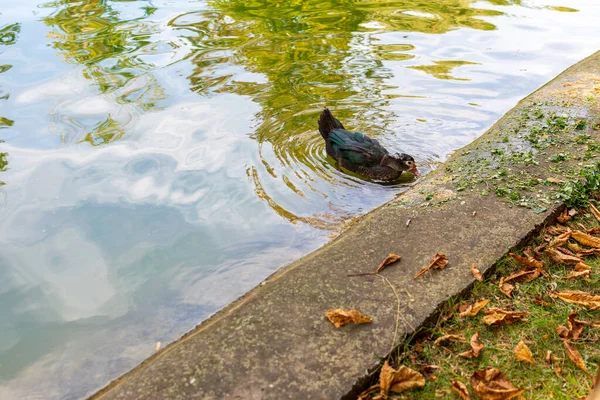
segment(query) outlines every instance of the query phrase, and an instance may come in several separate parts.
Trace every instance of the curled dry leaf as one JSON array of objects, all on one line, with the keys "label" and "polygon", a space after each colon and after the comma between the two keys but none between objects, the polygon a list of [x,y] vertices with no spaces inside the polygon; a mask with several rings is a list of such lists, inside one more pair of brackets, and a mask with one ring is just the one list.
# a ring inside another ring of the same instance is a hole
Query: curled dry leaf
[{"label": "curled dry leaf", "polygon": [[581,355],[576,349],[569,345],[568,341],[564,340],[563,339],[563,344],[566,350],[567,355],[569,358],[576,366],[584,371],[589,373],[589,372]]},{"label": "curled dry leaf", "polygon": [[448,263],[448,261],[447,257],[443,254],[437,253],[434,257],[433,259],[428,266],[424,268],[418,273],[414,276],[414,279],[416,279],[431,269],[441,269],[445,268]]},{"label": "curled dry leaf", "polygon": [[595,226],[597,227],[593,227],[585,231],[589,234],[596,234],[600,233],[600,226]]},{"label": "curled dry leaf", "polygon": [[526,390],[516,388],[502,373],[502,372],[495,368],[488,367],[488,368],[474,372],[471,378],[471,382],[473,390],[481,400],[506,400],[514,398],[521,395]]},{"label": "curled dry leaf", "polygon": [[515,288],[514,285],[505,282],[505,278],[503,276],[500,280],[499,285],[499,290],[508,297],[512,299],[512,292]]},{"label": "curled dry leaf", "polygon": [[518,361],[526,362],[531,364],[535,364],[536,363],[533,357],[533,355],[531,351],[527,345],[525,344],[523,340],[521,340],[514,349],[513,351]]},{"label": "curled dry leaf", "polygon": [[385,267],[398,261],[400,261],[401,257],[401,256],[398,255],[393,253],[390,253],[379,265],[376,271],[375,272],[376,274],[382,271]]},{"label": "curled dry leaf", "polygon": [[567,339],[578,340],[584,330],[584,326],[589,324],[587,322],[578,320],[576,318],[578,313],[574,312],[569,314],[567,321],[568,328],[562,325],[556,328],[556,333],[563,339]]},{"label": "curled dry leaf", "polygon": [[459,313],[459,318],[464,318],[468,316],[471,317],[476,316],[479,312],[482,309],[488,304],[490,300],[489,299],[485,299],[483,300],[477,301],[477,302],[473,304],[468,306],[465,310]]},{"label": "curled dry leaf", "polygon": [[600,253],[600,249],[581,249],[576,255],[579,257],[593,255],[599,255]]},{"label": "curled dry leaf", "polygon": [[562,379],[562,371],[558,362],[554,362],[554,364],[553,368],[554,372],[557,377],[557,378]]},{"label": "curled dry leaf", "polygon": [[330,310],[325,312],[326,317],[334,324],[336,328],[352,323],[359,324],[368,323],[372,322],[372,319],[362,314],[356,310],[338,309]]},{"label": "curled dry leaf", "polygon": [[590,247],[596,248],[600,248],[600,238],[597,238],[590,235],[584,232],[577,230],[572,232],[572,238],[579,242],[581,244]]},{"label": "curled dry leaf", "polygon": [[553,355],[553,353],[551,350],[547,350],[545,360],[546,364],[552,364],[552,362],[556,359]]},{"label": "curled dry leaf", "polygon": [[434,341],[434,346],[437,346],[444,342],[449,341],[466,341],[466,339],[459,335],[448,334],[450,335],[445,335],[440,337]]},{"label": "curled dry leaf", "polygon": [[599,220],[600,222],[600,211],[592,204],[590,204],[590,210],[598,222]]},{"label": "curled dry leaf", "polygon": [[569,273],[564,279],[569,280],[580,278],[583,278],[588,281],[590,280],[590,275],[591,271],[589,270],[584,270],[578,271],[574,270]]},{"label": "curled dry leaf", "polygon": [[478,331],[471,337],[470,342],[471,350],[461,353],[458,355],[460,356],[471,359],[472,358],[477,358],[485,347],[479,340],[479,331]]},{"label": "curled dry leaf", "polygon": [[571,231],[568,231],[554,238],[553,238],[551,242],[549,243],[548,247],[552,247],[554,248],[559,247],[564,245],[568,242],[571,237]]},{"label": "curled dry leaf", "polygon": [[571,264],[576,264],[583,261],[579,257],[573,256],[568,255],[561,252],[554,248],[546,248],[544,252],[546,254],[556,262],[558,263]]},{"label": "curled dry leaf", "polygon": [[470,266],[470,270],[473,275],[473,276],[477,281],[481,282],[483,281],[483,277],[480,271],[477,269],[475,264],[473,264]]},{"label": "curled dry leaf", "polygon": [[534,303],[540,306],[545,307],[550,305],[549,303],[538,297],[533,297],[532,300]]},{"label": "curled dry leaf", "polygon": [[569,303],[578,304],[589,308],[595,310],[600,308],[600,295],[593,295],[587,292],[579,291],[564,290],[563,292],[549,293],[550,297],[557,298]]},{"label": "curled dry leaf", "polygon": [[532,270],[522,269],[510,275],[504,279],[504,282],[514,281],[519,282],[529,282],[537,278],[540,274],[540,270]]},{"label": "curled dry leaf", "polygon": [[566,207],[561,214],[557,217],[557,220],[561,223],[565,223],[571,220],[572,218],[569,214],[568,216],[568,211]]},{"label": "curled dry leaf", "polygon": [[420,387],[425,386],[425,379],[422,374],[407,367],[402,365],[398,370],[394,370],[386,361],[383,366],[380,373],[380,394],[385,398],[389,392],[393,392],[398,393]]},{"label": "curled dry leaf", "polygon": [[471,400],[471,398],[466,385],[463,383],[459,381],[453,379],[452,381],[451,379],[451,388],[457,395],[461,400]]},{"label": "curled dry leaf", "polygon": [[567,245],[568,249],[575,253],[579,253],[583,250],[582,249],[577,243],[568,242]]},{"label": "curled dry leaf", "polygon": [[510,258],[511,257],[519,263],[526,267],[527,271],[528,270],[534,269],[539,270],[544,268],[544,263],[535,259],[535,258],[531,256],[531,254],[525,257],[513,253],[509,253]]},{"label": "curled dry leaf", "polygon": [[546,228],[546,233],[550,234],[548,235],[556,236],[564,233],[568,231],[570,231],[570,229],[566,227],[561,225],[556,225],[558,226],[551,226]]},{"label": "curled dry leaf", "polygon": [[486,310],[487,315],[483,317],[482,322],[490,326],[494,325],[498,325],[511,324],[522,319],[526,316],[530,315],[530,312],[526,312],[510,311],[494,307]]}]

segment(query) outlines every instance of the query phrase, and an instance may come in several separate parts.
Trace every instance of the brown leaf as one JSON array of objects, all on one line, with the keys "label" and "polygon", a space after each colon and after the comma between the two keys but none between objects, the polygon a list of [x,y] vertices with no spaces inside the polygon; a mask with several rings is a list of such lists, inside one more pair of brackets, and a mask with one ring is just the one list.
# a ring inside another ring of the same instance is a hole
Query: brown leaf
[{"label": "brown leaf", "polygon": [[512,291],[513,291],[515,287],[511,284],[509,283],[505,283],[505,278],[501,277],[499,284],[499,290],[508,297],[512,299]]},{"label": "brown leaf", "polygon": [[535,248],[533,251],[535,255],[538,259],[543,257],[543,251],[546,247],[546,244],[542,243],[542,244],[536,247]]},{"label": "brown leaf", "polygon": [[562,371],[558,362],[555,362],[554,365],[554,372],[556,376],[560,379],[562,379]]},{"label": "brown leaf", "polygon": [[521,256],[513,253],[509,253],[510,256],[518,262],[526,267],[527,267],[528,270],[535,269],[539,270],[544,269],[544,263],[540,261],[537,260],[530,255],[526,257]]},{"label": "brown leaf", "polygon": [[557,217],[557,220],[561,223],[565,223],[571,220],[572,218],[572,217],[568,215],[568,211],[566,207],[561,214]]},{"label": "brown leaf", "polygon": [[551,226],[546,228],[546,233],[551,234],[549,235],[556,236],[562,234],[568,231],[570,231],[570,229],[566,227],[561,225],[556,225],[558,226]]},{"label": "brown leaf", "polygon": [[540,276],[540,271],[538,270],[532,270],[522,269],[510,275],[504,279],[504,282],[514,281],[519,282],[529,282],[535,279]]},{"label": "brown leaf", "polygon": [[590,210],[598,222],[599,220],[600,222],[600,211],[592,204],[590,204]]},{"label": "brown leaf", "polygon": [[419,370],[423,373],[427,374],[431,374],[433,371],[441,368],[440,366],[433,364],[429,364],[427,365],[421,365],[419,368]]},{"label": "brown leaf", "polygon": [[470,270],[474,277],[477,281],[481,282],[483,281],[483,277],[480,271],[477,269],[475,264],[473,264],[470,266]]},{"label": "brown leaf", "polygon": [[514,398],[521,395],[526,390],[517,388],[497,369],[489,367],[475,372],[474,372],[471,378],[471,382],[473,390],[481,400],[506,400]]},{"label": "brown leaf", "polygon": [[545,301],[540,298],[536,297],[533,297],[532,300],[534,303],[540,306],[545,307],[550,305],[549,303]]},{"label": "brown leaf", "polygon": [[483,317],[482,322],[489,326],[494,325],[498,325],[511,324],[517,321],[519,321],[526,316],[530,315],[530,312],[526,312],[510,311],[494,307],[486,310],[487,315]]},{"label": "brown leaf", "polygon": [[568,315],[567,324],[568,328],[562,325],[556,328],[556,333],[563,339],[567,339],[578,340],[584,330],[584,326],[589,324],[588,322],[582,321],[576,319],[577,315],[577,312],[573,312]]},{"label": "brown leaf", "polygon": [[489,299],[485,299],[483,300],[477,301],[477,302],[473,304],[468,306],[465,310],[459,313],[459,318],[464,318],[468,316],[471,317],[476,316],[479,312],[482,309],[488,304],[490,300]]},{"label": "brown leaf", "polygon": [[471,398],[466,385],[463,383],[459,381],[453,379],[452,381],[451,379],[451,388],[458,396],[462,400],[471,400]]},{"label": "brown leaf", "polygon": [[393,392],[398,393],[420,387],[425,386],[425,379],[422,374],[407,367],[402,365],[398,370],[394,370],[386,361],[383,366],[380,373],[380,394],[385,398],[389,392]]},{"label": "brown leaf", "polygon": [[566,255],[575,257],[575,254],[568,249],[567,248],[559,247],[558,246],[557,250],[562,253]]},{"label": "brown leaf", "polygon": [[581,355],[577,350],[569,345],[568,341],[564,340],[563,343],[569,358],[576,366],[584,371],[589,373],[589,372]]},{"label": "brown leaf", "polygon": [[400,261],[401,258],[402,257],[393,253],[390,253],[379,265],[375,273],[376,274],[382,271],[385,267],[398,261]]},{"label": "brown leaf", "polygon": [[355,310],[340,309],[330,310],[325,312],[326,317],[334,324],[337,329],[344,325],[351,323],[359,324],[368,323],[372,322],[372,319],[366,316]]},{"label": "brown leaf", "polygon": [[434,257],[433,259],[428,266],[424,268],[418,273],[414,276],[414,279],[416,279],[431,269],[443,269],[448,264],[448,260],[446,256],[443,254],[437,253]]},{"label": "brown leaf", "polygon": [[562,263],[567,264],[576,264],[583,261],[578,257],[572,256],[570,256],[565,254],[561,252],[554,248],[546,248],[544,252],[546,254],[552,258],[555,262],[562,264]]},{"label": "brown leaf", "polygon": [[572,238],[579,242],[581,244],[590,247],[596,248],[600,248],[600,238],[597,238],[590,235],[584,232],[577,230],[572,232]]},{"label": "brown leaf", "polygon": [[450,335],[445,335],[440,337],[433,342],[434,346],[437,346],[443,342],[448,341],[465,341],[467,340],[463,337],[459,335],[455,335],[449,334]]},{"label": "brown leaf", "polygon": [[589,234],[595,234],[600,233],[600,226],[596,226],[591,228],[586,231]]},{"label": "brown leaf", "polygon": [[461,353],[458,355],[460,356],[471,359],[472,358],[477,358],[485,347],[480,341],[479,343],[479,331],[478,331],[471,337],[470,342],[471,350]]},{"label": "brown leaf", "polygon": [[513,351],[518,361],[526,362],[531,364],[535,364],[536,363],[533,357],[533,355],[531,351],[527,345],[525,344],[523,340],[521,340],[514,349]]},{"label": "brown leaf", "polygon": [[565,291],[554,293],[549,294],[551,297],[558,298],[566,302],[577,304],[587,307],[593,310],[600,309],[600,295],[593,295],[587,292],[579,291],[563,290]]},{"label": "brown leaf", "polygon": [[600,255],[600,249],[581,249],[576,255],[579,257],[593,255]]},{"label": "brown leaf", "polygon": [[583,278],[589,281],[590,279],[590,275],[591,271],[589,270],[576,271],[574,270],[569,273],[564,279],[570,280],[579,278]]}]

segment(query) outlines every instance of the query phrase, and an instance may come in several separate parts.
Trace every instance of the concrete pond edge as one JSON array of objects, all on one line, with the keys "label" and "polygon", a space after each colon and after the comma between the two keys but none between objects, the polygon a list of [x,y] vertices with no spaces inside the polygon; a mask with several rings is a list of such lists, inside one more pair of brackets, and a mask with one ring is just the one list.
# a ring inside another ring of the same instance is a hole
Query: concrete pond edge
[{"label": "concrete pond edge", "polygon": [[[90,397],[94,399],[305,399],[353,398],[364,389],[370,374],[379,368],[381,359],[435,319],[448,299],[468,293],[475,281],[467,267],[474,262],[485,275],[492,273],[498,260],[536,234],[584,189],[582,171],[597,170],[600,151],[600,51],[566,70],[553,80],[522,100],[478,139],[454,153],[445,163],[397,198],[352,222],[343,233],[323,247],[274,273],[261,284]],[[346,278],[347,273],[373,268],[391,251],[402,255],[401,263],[383,272],[402,296],[396,300],[376,277]],[[374,319],[372,324],[335,328],[324,318],[323,311],[336,308],[355,308]],[[444,270],[431,272],[416,281],[412,277],[438,252],[446,254],[451,262]],[[391,347],[391,334],[398,323],[397,306],[402,308],[402,325]]]}]

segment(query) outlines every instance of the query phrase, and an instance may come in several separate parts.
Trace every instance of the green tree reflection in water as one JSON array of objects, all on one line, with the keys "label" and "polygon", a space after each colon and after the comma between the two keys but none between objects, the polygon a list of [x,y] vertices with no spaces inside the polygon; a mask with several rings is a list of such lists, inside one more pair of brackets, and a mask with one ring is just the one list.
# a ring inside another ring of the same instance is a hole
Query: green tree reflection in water
[{"label": "green tree reflection in water", "polygon": [[[66,62],[83,66],[83,75],[94,82],[100,93],[111,96],[118,105],[131,107],[129,115],[157,108],[157,102],[165,99],[166,95],[151,72],[156,66],[143,61],[141,56],[153,53],[152,34],[159,31],[144,19],[154,12],[154,8],[146,7],[142,16],[131,20],[122,20],[117,12],[110,7],[110,2],[103,0],[93,0],[78,2],[60,0],[46,5],[46,7],[54,7],[58,10],[44,20],[52,29],[48,36],[53,39],[52,46],[60,51]],[[123,136],[132,117],[117,120],[111,113],[91,127],[83,126],[88,132],[79,140],[88,142],[93,145],[99,145],[117,140]]]},{"label": "green tree reflection in water", "polygon": [[[21,28],[19,23],[12,24],[0,27],[0,56],[2,53],[1,49],[5,46],[10,46],[16,44]],[[8,152],[0,152],[0,172],[4,172],[7,170],[8,162]],[[14,125],[14,121],[4,116],[0,115],[0,133],[2,129],[9,128]],[[4,91],[0,85],[0,102],[8,100],[10,96],[9,93]],[[10,70],[13,66],[9,64],[0,64],[0,75]],[[5,182],[0,179],[0,186],[4,186]],[[0,206],[2,206],[2,201],[4,200],[0,194]],[[5,142],[0,137],[0,144]]]},{"label": "green tree reflection in water", "polygon": [[[300,217],[289,211],[267,193],[270,179],[281,179],[290,190],[302,197],[317,194],[326,199],[330,184],[334,180],[340,184],[353,185],[358,179],[334,170],[326,160],[322,139],[316,134],[315,120],[323,105],[331,106],[348,127],[364,131],[385,141],[381,135],[394,117],[386,108],[390,98],[399,95],[386,82],[393,72],[383,66],[385,61],[404,61],[412,59],[413,45],[405,41],[397,43],[380,43],[376,33],[393,31],[438,34],[462,27],[483,30],[494,30],[495,26],[479,17],[502,15],[500,11],[471,8],[472,0],[444,0],[432,2],[398,1],[332,1],[216,0],[209,3],[215,10],[208,13],[186,15],[170,22],[173,27],[184,30],[195,48],[192,60],[196,67],[190,78],[192,90],[206,97],[216,92],[230,92],[250,97],[261,105],[262,110],[257,117],[258,123],[252,137],[258,142],[261,165],[250,166],[247,172],[258,196],[264,199],[277,213],[291,221],[302,220],[317,226],[326,226],[327,214],[315,219],[307,206],[306,217]],[[413,67],[438,78],[451,79],[451,69],[471,62],[464,60],[448,60],[434,65]],[[235,66],[241,66],[255,75],[245,79],[236,74]],[[519,3],[500,0],[489,0],[494,6]]]}]

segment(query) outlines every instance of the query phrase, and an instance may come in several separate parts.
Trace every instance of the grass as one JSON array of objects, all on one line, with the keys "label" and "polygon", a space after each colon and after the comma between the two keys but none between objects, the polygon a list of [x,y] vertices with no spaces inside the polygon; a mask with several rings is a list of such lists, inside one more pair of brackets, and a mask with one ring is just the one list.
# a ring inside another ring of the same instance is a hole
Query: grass
[{"label": "grass", "polygon": [[[578,312],[578,319],[586,321],[600,321],[600,310],[591,310],[547,296],[551,291],[576,290],[598,294],[600,279],[600,256],[584,256],[584,261],[593,268],[589,282],[582,278],[571,280],[563,279],[573,268],[553,262],[550,258],[543,258],[549,277],[542,276],[528,283],[513,283],[516,287],[510,298],[500,292],[498,286],[499,278],[521,269],[521,265],[508,256],[498,262],[492,274],[476,284],[466,298],[450,300],[437,323],[424,331],[394,354],[390,363],[395,368],[404,365],[417,371],[421,370],[427,381],[424,388],[391,395],[390,398],[405,399],[449,399],[458,398],[450,388],[451,380],[457,380],[468,385],[472,398],[476,398],[470,384],[470,378],[474,371],[489,367],[498,368],[517,388],[529,388],[524,394],[525,399],[575,399],[586,396],[590,392],[592,385],[591,376],[578,368],[567,356],[564,346],[555,330],[560,325],[567,326],[567,316],[572,312]],[[496,307],[532,313],[524,320],[510,325],[486,326],[480,321],[485,314],[483,309],[476,317],[459,318],[458,312],[459,307],[483,299],[489,299],[488,307]],[[600,362],[600,329],[587,325],[578,341],[569,341],[572,346],[580,352],[591,374],[595,374]],[[457,354],[470,349],[468,339],[478,331],[485,348],[477,359],[467,359]],[[593,216],[584,209],[567,224],[572,229],[581,229],[580,223],[588,229],[599,225]],[[531,365],[516,360],[513,350],[522,339],[533,353],[536,363]],[[457,334],[466,338],[467,342],[447,342],[443,345],[434,346],[435,339],[448,334]],[[520,253],[527,246],[534,247],[544,242],[543,233],[515,252]],[[547,351],[551,351],[558,360],[551,364],[545,362]],[[434,365],[440,367],[431,371],[423,366]],[[561,370],[560,377],[555,374],[555,363]],[[448,320],[442,321],[449,310],[453,314]],[[541,299],[545,305],[537,304],[533,299]],[[375,375],[373,384],[378,383]]]}]

